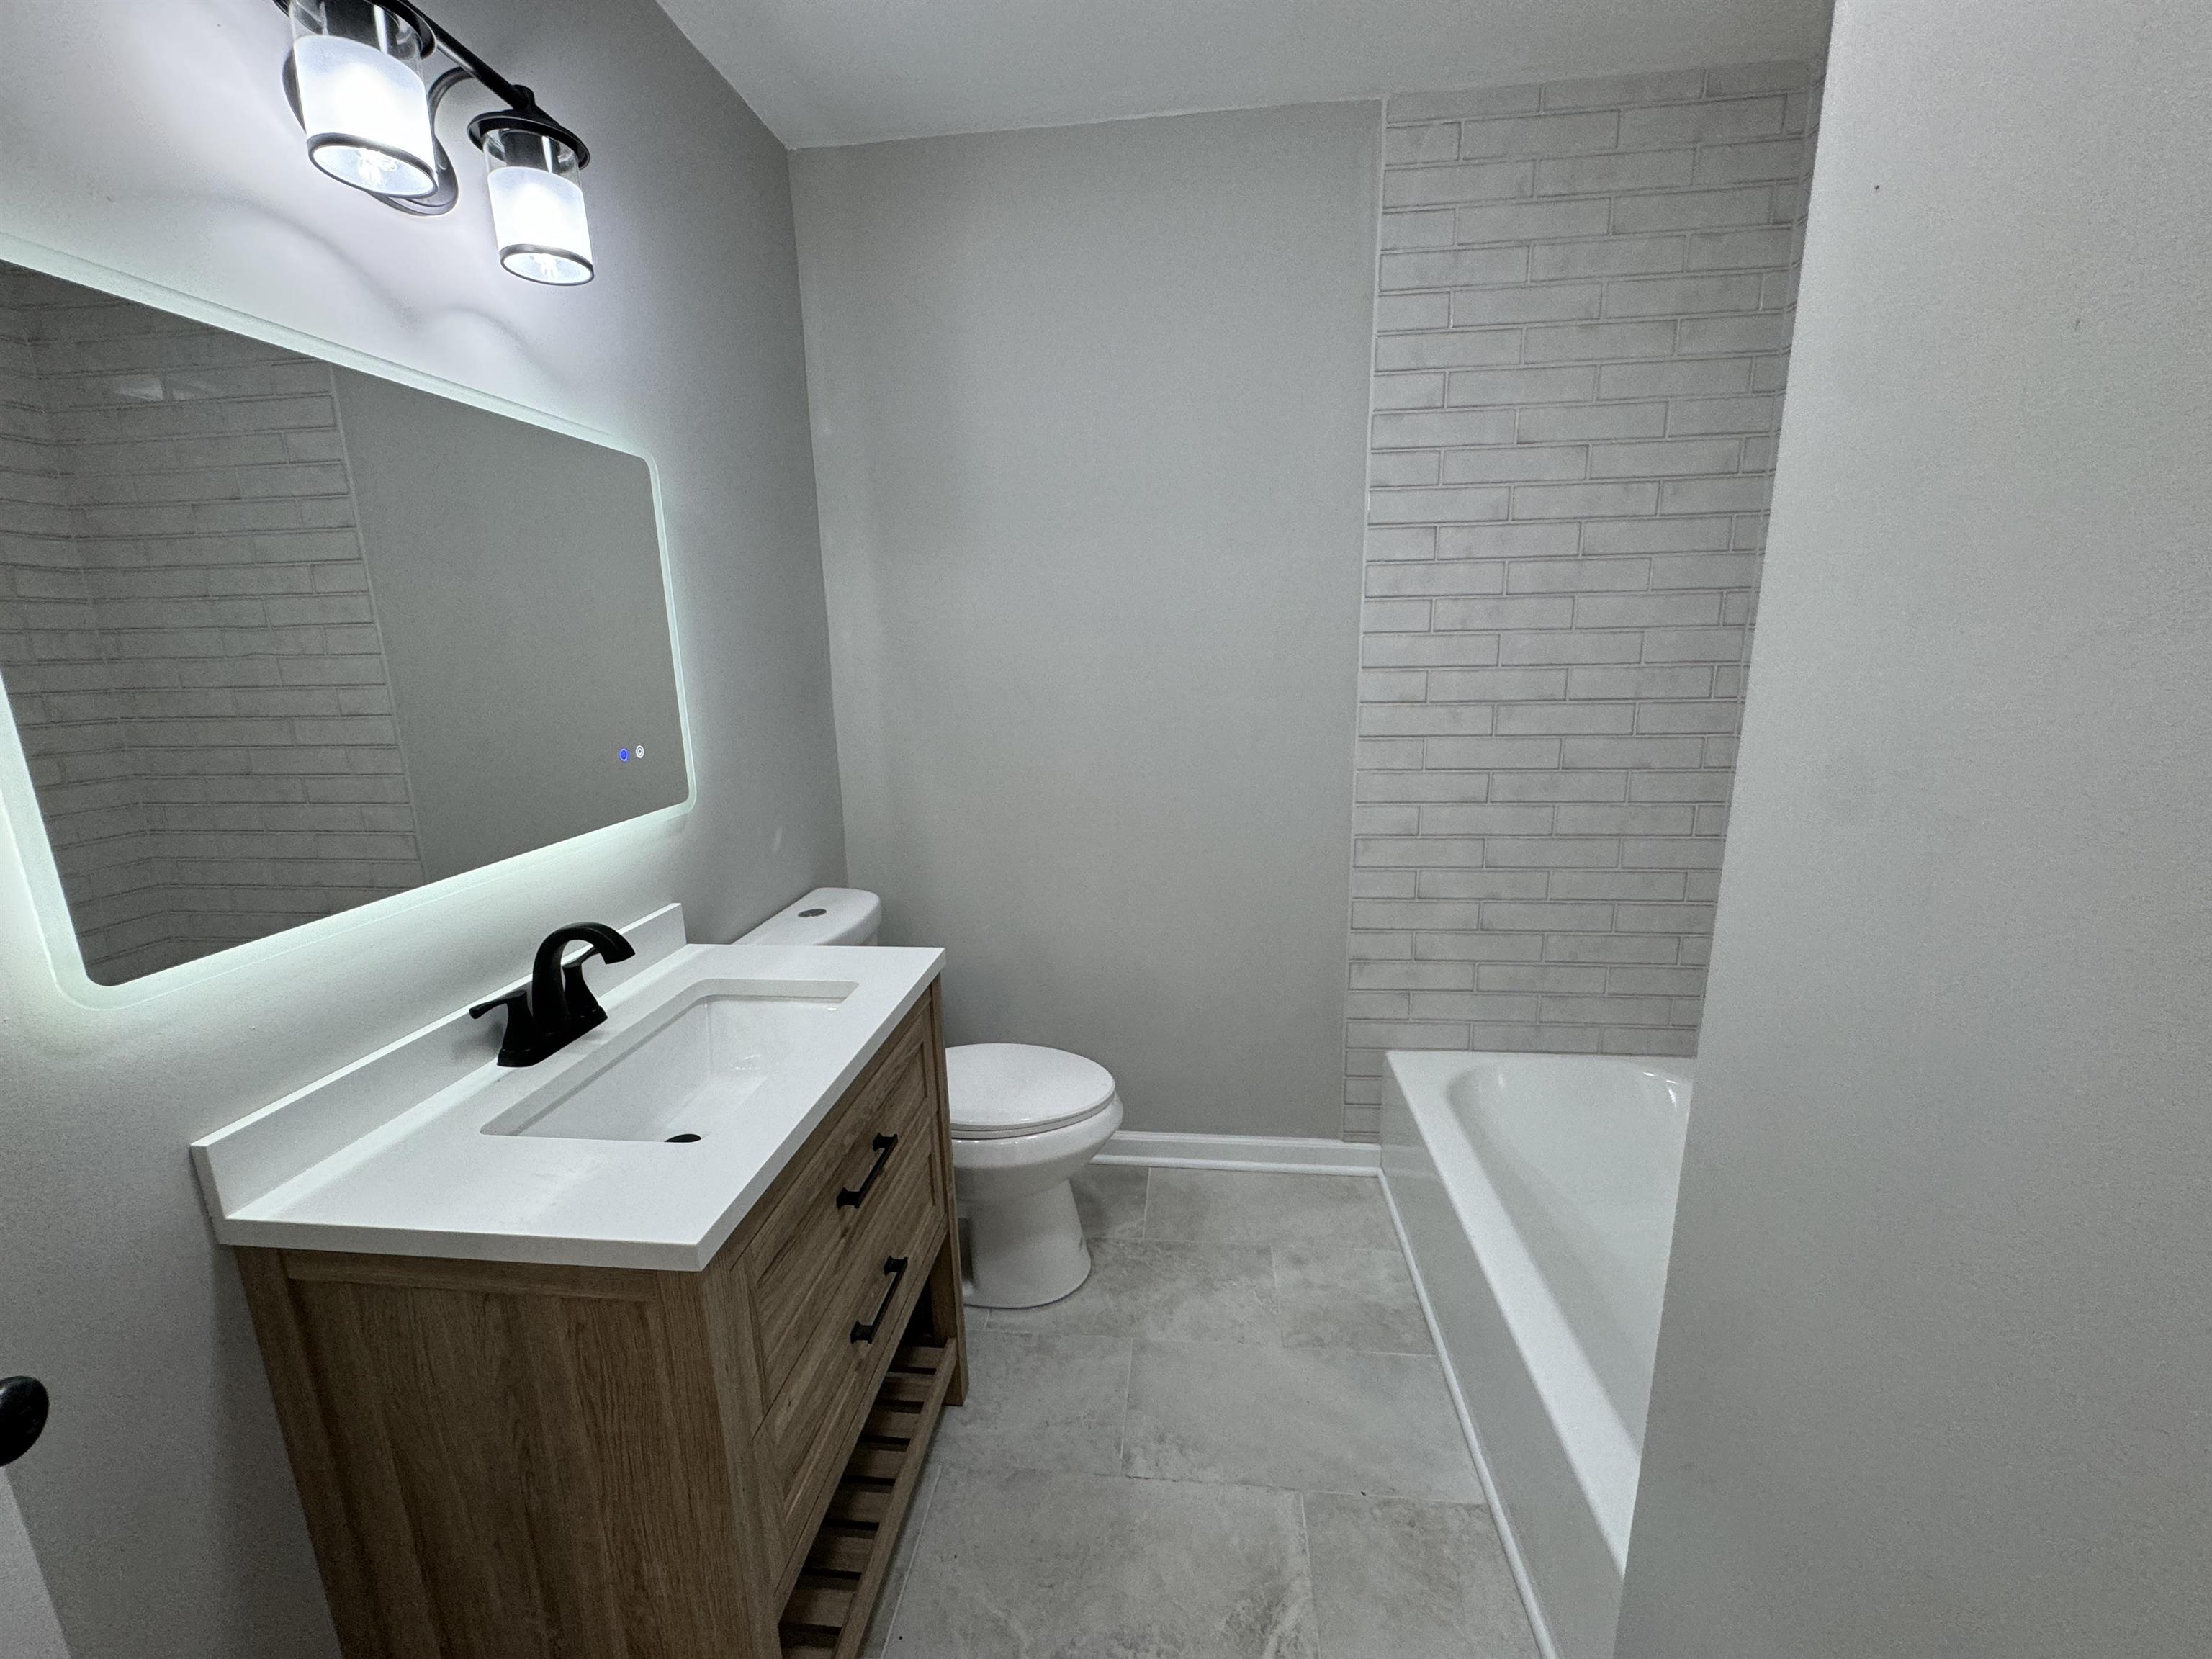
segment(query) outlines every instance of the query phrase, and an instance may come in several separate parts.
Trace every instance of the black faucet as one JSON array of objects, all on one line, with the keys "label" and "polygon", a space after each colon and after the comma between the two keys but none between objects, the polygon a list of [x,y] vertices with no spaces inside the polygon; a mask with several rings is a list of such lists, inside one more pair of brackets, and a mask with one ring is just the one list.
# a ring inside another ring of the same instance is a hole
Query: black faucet
[{"label": "black faucet", "polygon": [[[635,950],[618,931],[602,924],[581,921],[556,928],[537,947],[529,988],[471,1007],[471,1017],[480,1018],[495,1008],[506,1007],[508,1019],[497,1059],[501,1066],[528,1066],[548,1058],[607,1018],[583,978],[582,963],[595,953],[610,963],[633,957]],[[563,966],[562,959],[567,944],[578,940],[590,947],[574,962]]]}]

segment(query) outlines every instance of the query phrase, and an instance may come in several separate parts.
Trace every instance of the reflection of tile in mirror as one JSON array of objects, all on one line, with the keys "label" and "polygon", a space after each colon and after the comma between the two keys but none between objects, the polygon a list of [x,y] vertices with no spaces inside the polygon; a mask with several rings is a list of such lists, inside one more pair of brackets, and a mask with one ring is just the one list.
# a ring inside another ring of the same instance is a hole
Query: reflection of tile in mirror
[{"label": "reflection of tile in mirror", "polygon": [[11,701],[91,977],[118,982],[421,883],[415,828],[327,364],[27,270],[0,267],[0,389],[16,442],[0,483],[0,626]]},{"label": "reflection of tile in mirror", "polygon": [[[359,445],[349,465],[337,370],[313,358],[24,269],[0,265],[0,665],[88,975],[118,983],[682,798],[686,789],[648,483],[642,486],[645,532],[628,577],[650,588],[628,620],[651,612],[653,636],[626,653],[645,662],[645,687],[607,700],[603,732],[574,731],[544,789],[576,812],[506,811],[517,790],[469,752],[436,753],[455,720],[489,741],[529,748],[528,708],[499,702],[500,665],[479,663],[467,708],[451,708],[436,645],[415,641],[416,757],[410,756],[392,629],[456,611],[439,577],[392,556],[383,586],[362,526]],[[409,404],[523,434],[508,443],[556,446],[565,473],[578,453],[645,471],[636,459],[417,391],[356,375],[407,421]],[[611,773],[618,738],[658,738],[653,766],[626,768],[619,793],[582,774],[586,763]],[[558,717],[565,732],[584,724],[598,688],[590,678]],[[496,483],[508,495],[534,492],[510,456]],[[528,607],[507,605],[505,616],[527,647]],[[573,581],[543,585],[572,610],[580,604]],[[442,830],[442,868],[426,861],[425,836]],[[425,823],[426,789],[444,817]],[[556,552],[538,525],[532,550]]]}]

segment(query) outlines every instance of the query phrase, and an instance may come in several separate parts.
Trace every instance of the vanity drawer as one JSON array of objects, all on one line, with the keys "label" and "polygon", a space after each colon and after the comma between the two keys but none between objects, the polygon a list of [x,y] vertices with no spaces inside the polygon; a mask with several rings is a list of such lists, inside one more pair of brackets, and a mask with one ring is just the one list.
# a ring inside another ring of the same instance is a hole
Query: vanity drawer
[{"label": "vanity drawer", "polygon": [[770,1413],[793,1382],[802,1356],[820,1338],[828,1308],[846,1280],[880,1261],[888,1240],[906,1227],[914,1204],[941,1208],[944,1183],[934,1066],[922,1029],[896,1036],[895,1045],[858,1095],[825,1125],[820,1143],[745,1245],[738,1266],[747,1284],[763,1405]]},{"label": "vanity drawer", "polygon": [[[933,1170],[918,1162],[887,1198],[881,1230],[869,1230],[866,1249],[853,1255],[848,1270],[818,1303],[782,1394],[769,1405],[756,1442],[756,1452],[790,1569],[804,1553],[820,1509],[843,1469],[866,1411],[928,1280],[932,1263],[948,1231]],[[873,1336],[861,1340],[855,1327],[872,1325]],[[904,1261],[903,1271],[890,1271],[892,1261]]]},{"label": "vanity drawer", "polygon": [[919,1154],[911,1163],[896,1164],[871,1197],[872,1219],[842,1246],[830,1269],[813,1276],[803,1318],[790,1324],[781,1352],[762,1354],[763,1374],[776,1379],[763,1393],[763,1427],[780,1440],[787,1437],[785,1425],[821,1402],[822,1391],[864,1355],[867,1346],[849,1341],[852,1326],[869,1321],[885,1289],[884,1261],[909,1254],[905,1247],[941,1212],[940,1176],[935,1158]]}]

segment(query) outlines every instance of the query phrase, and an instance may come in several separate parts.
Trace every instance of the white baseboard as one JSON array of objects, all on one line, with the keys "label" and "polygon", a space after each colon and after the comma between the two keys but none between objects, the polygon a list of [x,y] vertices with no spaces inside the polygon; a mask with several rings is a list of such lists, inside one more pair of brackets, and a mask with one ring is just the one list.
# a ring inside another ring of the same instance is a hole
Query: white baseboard
[{"label": "white baseboard", "polygon": [[1380,1165],[1379,1146],[1316,1138],[1274,1137],[1122,1130],[1113,1135],[1105,1149],[1093,1160],[1097,1164],[1307,1174],[1378,1175]]}]

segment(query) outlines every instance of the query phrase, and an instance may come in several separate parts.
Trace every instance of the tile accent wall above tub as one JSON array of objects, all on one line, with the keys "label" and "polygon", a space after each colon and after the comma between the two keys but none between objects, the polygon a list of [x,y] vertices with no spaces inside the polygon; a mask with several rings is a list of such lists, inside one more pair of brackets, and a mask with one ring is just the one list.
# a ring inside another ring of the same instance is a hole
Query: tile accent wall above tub
[{"label": "tile accent wall above tub", "polygon": [[1392,98],[1386,107],[1347,1010],[1346,1134],[1375,1136],[1382,1053],[1393,1047],[1681,1054],[1694,1053],[1785,372],[1817,92],[1806,64],[1785,63]]}]

